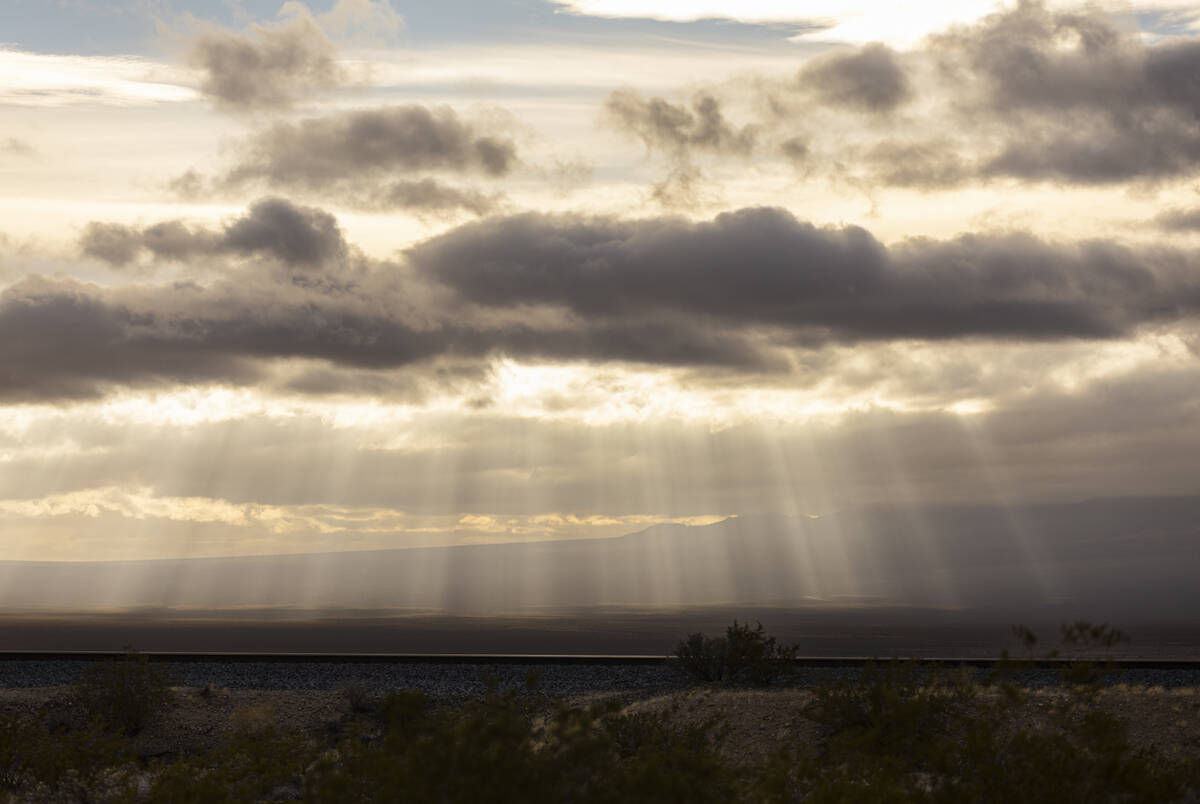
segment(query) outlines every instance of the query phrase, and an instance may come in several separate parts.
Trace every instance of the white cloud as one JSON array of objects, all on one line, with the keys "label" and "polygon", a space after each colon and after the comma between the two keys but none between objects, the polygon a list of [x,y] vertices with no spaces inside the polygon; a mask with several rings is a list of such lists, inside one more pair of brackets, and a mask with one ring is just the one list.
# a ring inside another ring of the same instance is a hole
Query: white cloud
[{"label": "white cloud", "polygon": [[106,103],[124,105],[138,105],[192,100],[197,95],[186,84],[187,79],[183,73],[153,62],[131,57],[88,57],[39,54],[0,48],[0,103],[45,106],[57,106],[79,103]]},{"label": "white cloud", "polygon": [[[951,25],[969,23],[1015,3],[999,3],[994,0],[899,0],[849,0],[845,3],[834,0],[619,0],[556,0],[560,5],[573,12],[595,16],[649,18],[678,21],[691,21],[708,18],[723,18],[753,23],[804,22],[829,27],[799,36],[798,40],[856,43],[880,41],[897,46],[908,46]],[[1101,8],[1115,13],[1148,12],[1192,14],[1195,3],[1180,0],[1112,0],[1089,3],[1055,0],[1046,4],[1060,8],[1083,7]]]},{"label": "white cloud", "polygon": [[887,0],[858,0],[854,2],[834,2],[830,0],[802,0],[796,3],[780,0],[609,0],[564,0],[563,5],[578,13],[609,17],[636,17],[686,21],[708,18],[725,18],[748,22],[808,22],[829,27],[822,31],[803,35],[803,39],[850,42],[885,41],[895,44],[906,44],[955,23],[968,22],[982,17],[996,6],[991,0],[956,0],[952,2],[891,2]]},{"label": "white cloud", "polygon": [[[0,499],[0,533],[5,539],[7,560],[86,560],[148,557],[163,558],[226,555],[276,554],[362,549],[381,549],[477,543],[499,543],[581,538],[612,538],[664,522],[703,526],[726,518],[724,514],[666,517],[647,515],[581,515],[569,512],[416,516],[395,508],[320,504],[284,505],[233,502],[202,496],[163,496],[144,486],[104,486],[24,499]],[[44,534],[55,529],[56,520],[81,538],[78,544],[53,543]],[[189,531],[171,527],[180,525],[205,527],[204,539],[178,538]]]},{"label": "white cloud", "polygon": [[[331,35],[351,44],[367,46],[381,46],[393,41],[405,27],[403,18],[393,10],[386,0],[340,0],[331,10],[316,17],[317,23]],[[281,13],[297,9],[304,9],[303,5],[293,1],[284,4]]]}]

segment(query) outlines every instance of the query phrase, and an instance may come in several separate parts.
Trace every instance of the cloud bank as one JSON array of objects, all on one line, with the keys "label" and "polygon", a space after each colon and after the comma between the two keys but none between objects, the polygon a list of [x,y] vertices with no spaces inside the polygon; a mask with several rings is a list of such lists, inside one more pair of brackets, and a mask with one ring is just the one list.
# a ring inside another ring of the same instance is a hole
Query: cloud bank
[{"label": "cloud bank", "polygon": [[822,103],[876,113],[891,112],[909,99],[913,93],[909,81],[893,50],[882,44],[871,44],[850,53],[839,53],[818,60],[802,69],[798,77],[800,84],[815,93]]},{"label": "cloud bank", "polygon": [[506,133],[485,131],[461,118],[451,107],[414,104],[335,113],[328,115],[273,123],[235,145],[232,166],[216,177],[206,177],[193,170],[174,178],[170,185],[180,196],[195,198],[232,193],[257,187],[338,200],[352,207],[376,210],[400,209],[421,215],[452,216],[459,210],[482,216],[496,208],[503,194],[451,184],[427,174],[456,174],[495,180],[511,174],[520,163],[516,141]]},{"label": "cloud bank", "polygon": [[739,371],[786,372],[797,351],[866,342],[990,340],[1032,342],[1128,337],[1147,327],[1193,324],[1200,311],[1200,273],[1194,253],[1166,248],[1133,248],[1102,240],[1060,245],[1023,234],[967,235],[944,241],[916,239],[887,247],[861,227],[818,228],[776,208],[748,208],[696,223],[666,216],[639,220],[530,213],[465,224],[410,248],[402,263],[369,261],[357,254],[328,212],[265,198],[217,231],[169,221],[138,229],[94,222],[83,233],[82,250],[121,268],[139,257],[217,262],[210,280],[104,287],[71,280],[30,277],[0,292],[1,395],[19,399],[98,394],[113,384],[254,380],[269,362],[304,357],[347,368],[381,370],[424,365],[437,358],[487,360],[504,354],[518,358],[722,367]]},{"label": "cloud bank", "polygon": [[[801,169],[802,174],[873,190],[891,187],[931,192],[973,186],[1052,183],[1083,188],[1135,183],[1147,187],[1186,180],[1200,172],[1200,108],[1192,79],[1200,67],[1200,42],[1181,36],[1148,41],[1113,17],[1093,9],[1067,9],[1030,0],[986,14],[979,14],[900,50],[878,42],[831,51],[806,61],[790,79],[765,75],[697,93],[690,104],[659,97],[644,99],[632,90],[614,91],[605,104],[606,115],[622,130],[666,158],[667,178],[651,188],[666,201],[672,181],[684,189],[676,195],[685,202],[697,200],[696,188],[711,170],[701,171],[698,154],[713,162],[743,158],[752,151],[775,154]],[[740,125],[731,122],[727,107],[748,109]]]},{"label": "cloud bank", "polygon": [[221,231],[189,226],[180,220],[164,221],[143,228],[102,222],[90,222],[79,239],[82,254],[102,260],[115,267],[125,267],[146,253],[155,260],[185,262],[205,257],[267,255],[289,265],[325,265],[344,262],[348,255],[348,246],[334,216],[322,210],[300,206],[279,198],[265,198],[252,204],[245,215],[228,222]]}]

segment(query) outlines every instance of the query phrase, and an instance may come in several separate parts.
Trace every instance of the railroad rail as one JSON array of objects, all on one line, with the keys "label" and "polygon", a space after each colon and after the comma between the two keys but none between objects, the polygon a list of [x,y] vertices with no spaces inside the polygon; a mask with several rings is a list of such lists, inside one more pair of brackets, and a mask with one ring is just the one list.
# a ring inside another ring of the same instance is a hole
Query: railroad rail
[{"label": "railroad rail", "polygon": [[[137,651],[150,662],[181,663],[212,662],[226,663],[363,664],[557,665],[640,666],[668,664],[676,659],[669,656],[651,655],[404,653],[290,653]],[[795,658],[796,667],[858,667],[870,663],[902,661],[937,667],[961,667],[989,668],[1007,663],[1040,668],[1060,668],[1076,664],[1100,662],[1119,670],[1200,670],[1200,659],[1121,658],[1109,659],[1102,657],[1017,658],[892,656],[804,656]],[[121,659],[128,654],[124,651],[0,651],[0,663],[16,661],[48,661],[93,662]]]}]

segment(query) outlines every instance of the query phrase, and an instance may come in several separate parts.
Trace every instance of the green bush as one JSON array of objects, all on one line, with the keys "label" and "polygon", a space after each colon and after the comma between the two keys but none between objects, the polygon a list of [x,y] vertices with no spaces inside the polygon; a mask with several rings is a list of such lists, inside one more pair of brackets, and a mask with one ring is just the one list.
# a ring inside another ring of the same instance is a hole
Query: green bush
[{"label": "green bush", "polygon": [[794,668],[797,647],[781,645],[774,636],[767,636],[760,621],[754,629],[735,620],[727,629],[724,637],[709,637],[701,633],[690,634],[678,644],[673,665],[688,678],[702,683],[739,683],[761,685],[770,683]]}]

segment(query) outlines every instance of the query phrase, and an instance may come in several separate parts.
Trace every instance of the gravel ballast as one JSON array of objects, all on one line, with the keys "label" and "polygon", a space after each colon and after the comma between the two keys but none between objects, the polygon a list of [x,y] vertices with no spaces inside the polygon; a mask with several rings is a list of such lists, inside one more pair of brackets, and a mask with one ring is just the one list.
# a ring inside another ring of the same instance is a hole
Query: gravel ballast
[{"label": "gravel ballast", "polygon": [[[230,689],[287,690],[336,690],[352,686],[373,690],[410,689],[437,696],[458,696],[480,694],[493,685],[502,690],[531,688],[543,693],[573,694],[587,692],[664,692],[688,685],[684,677],[664,663],[584,663],[440,662],[220,661],[169,662],[173,685],[198,688],[210,683]],[[81,678],[90,662],[78,660],[9,660],[0,663],[0,688],[46,687],[73,684]],[[1114,670],[1106,679],[1109,684],[1171,688],[1200,687],[1200,668],[1139,668]],[[856,681],[862,669],[854,665],[800,667],[789,685],[807,687],[838,681]],[[1053,668],[1028,670],[1017,673],[1013,679],[1024,686],[1052,686],[1060,683],[1060,673]]]}]

